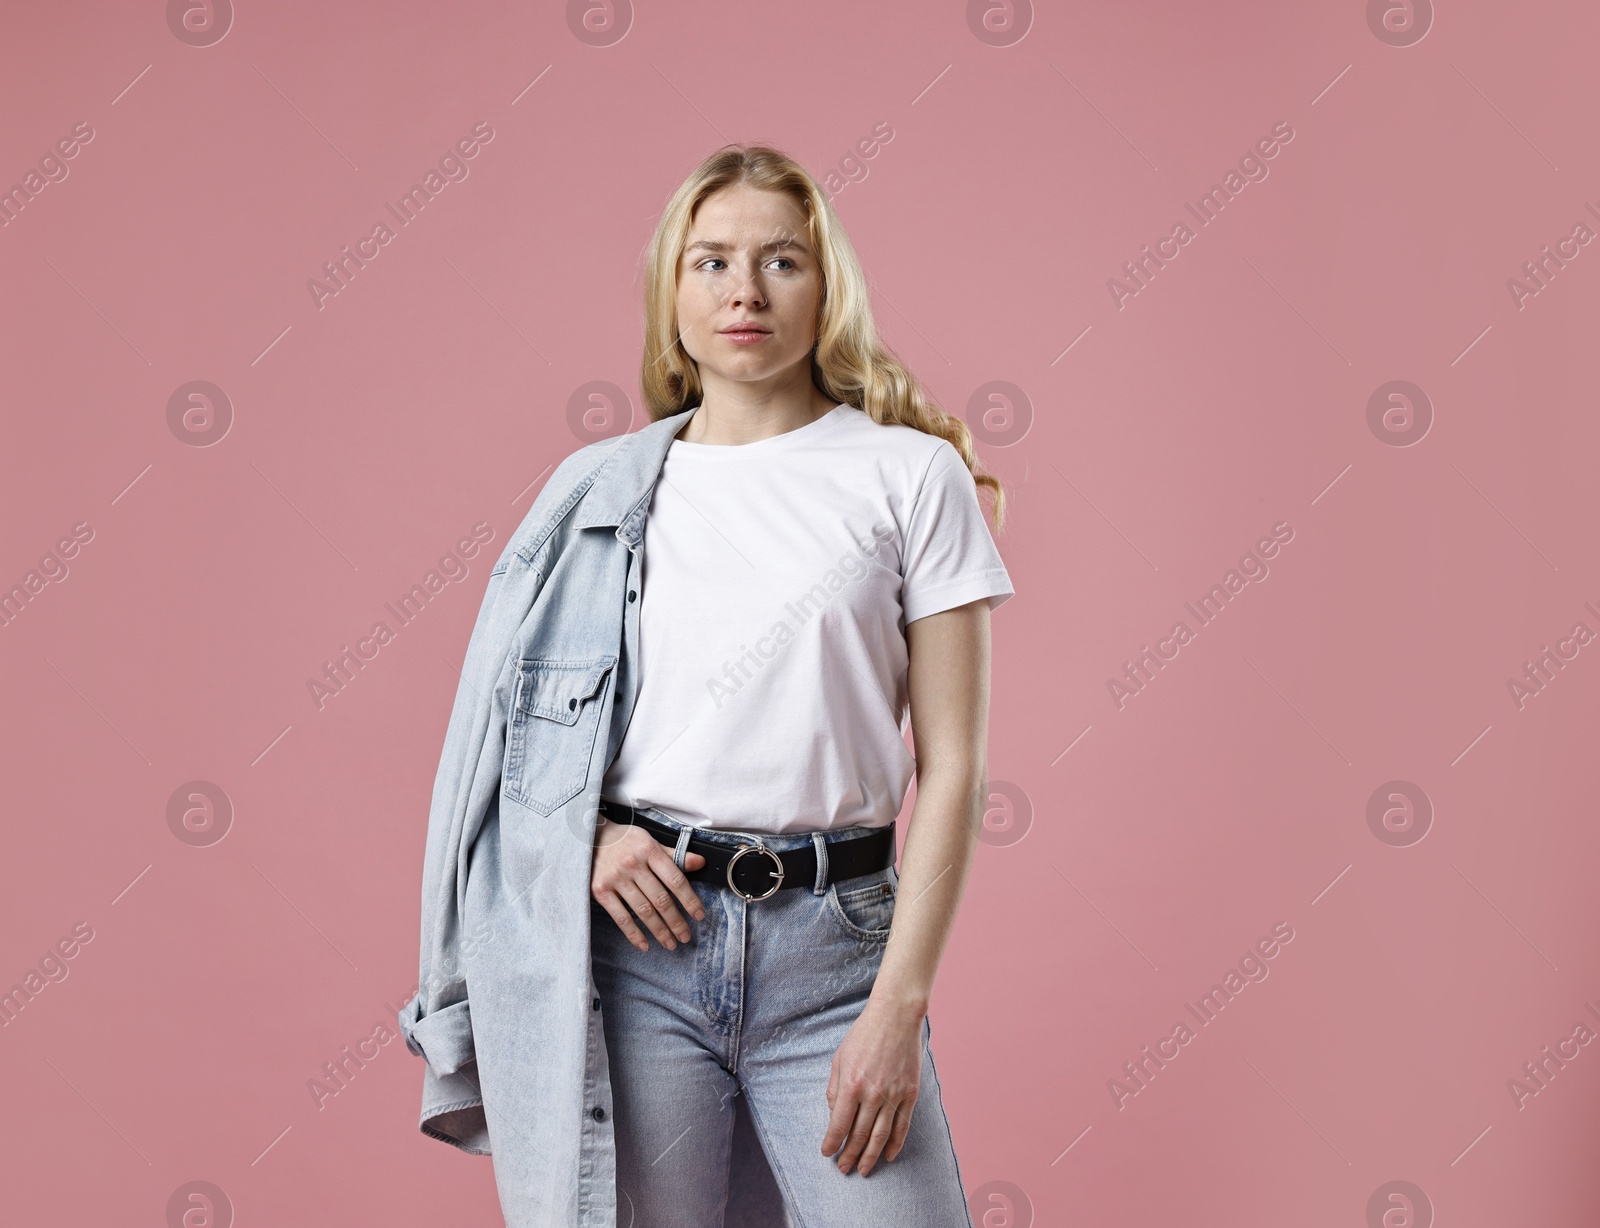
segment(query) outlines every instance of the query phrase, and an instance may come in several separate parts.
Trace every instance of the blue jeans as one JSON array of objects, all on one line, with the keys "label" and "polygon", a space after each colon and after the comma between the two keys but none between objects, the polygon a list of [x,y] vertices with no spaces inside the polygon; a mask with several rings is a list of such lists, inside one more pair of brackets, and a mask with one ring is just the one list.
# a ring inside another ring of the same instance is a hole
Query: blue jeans
[{"label": "blue jeans", "polygon": [[[647,952],[635,948],[600,904],[591,899],[591,953],[611,1076],[617,1160],[618,1228],[722,1228],[743,1216],[729,1207],[730,1167],[753,1154],[736,1145],[735,1115],[745,1112],[778,1187],[787,1219],[770,1218],[771,1228],[826,1228],[869,1224],[877,1228],[972,1228],[924,1022],[920,1085],[904,1147],[894,1161],[879,1160],[870,1175],[845,1174],[820,1150],[830,1113],[825,1095],[834,1054],[867,1000],[880,965],[894,909],[898,872],[892,867],[848,880],[781,889],[766,899],[748,903],[726,887],[690,880],[708,915],[689,922],[694,939],[667,951],[651,936]],[[817,842],[812,833],[773,835],[695,828],[696,838],[734,846],[756,840],[779,852]],[[871,829],[858,827],[820,833],[826,843],[867,835]],[[641,808],[651,819],[684,829],[661,813]]]}]

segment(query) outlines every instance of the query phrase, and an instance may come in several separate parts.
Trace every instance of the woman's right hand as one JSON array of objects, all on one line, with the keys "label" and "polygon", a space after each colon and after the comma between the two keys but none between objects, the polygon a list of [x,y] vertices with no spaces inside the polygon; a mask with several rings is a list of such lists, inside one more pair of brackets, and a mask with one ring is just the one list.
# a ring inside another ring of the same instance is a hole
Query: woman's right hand
[{"label": "woman's right hand", "polygon": [[[643,952],[650,946],[629,908],[668,951],[676,948],[676,941],[689,942],[691,929],[676,905],[680,902],[696,920],[705,918],[704,908],[690,881],[675,864],[672,852],[641,827],[611,822],[600,816],[597,822],[590,891],[633,944]],[[685,851],[685,868],[695,871],[706,863],[701,854]]]}]

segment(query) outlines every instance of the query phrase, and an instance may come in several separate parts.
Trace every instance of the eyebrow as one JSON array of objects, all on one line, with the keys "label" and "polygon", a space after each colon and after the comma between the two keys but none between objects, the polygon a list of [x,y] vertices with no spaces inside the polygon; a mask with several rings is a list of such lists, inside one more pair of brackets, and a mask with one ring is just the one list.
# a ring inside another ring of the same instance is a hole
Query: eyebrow
[{"label": "eyebrow", "polygon": [[[736,245],[714,240],[701,239],[689,244],[685,249],[685,254],[698,250],[703,250],[716,253],[726,253],[735,250]],[[787,249],[793,249],[809,254],[809,250],[804,243],[794,239],[779,240],[762,242],[761,249],[765,252],[775,252]]]}]

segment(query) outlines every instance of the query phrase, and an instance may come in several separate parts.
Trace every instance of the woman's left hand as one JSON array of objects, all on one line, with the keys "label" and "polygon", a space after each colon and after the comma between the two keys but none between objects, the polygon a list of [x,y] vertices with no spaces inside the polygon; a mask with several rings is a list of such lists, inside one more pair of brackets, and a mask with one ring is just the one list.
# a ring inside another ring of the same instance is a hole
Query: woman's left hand
[{"label": "woman's left hand", "polygon": [[826,1094],[831,1116],[821,1146],[822,1154],[831,1157],[837,1151],[839,1171],[848,1174],[856,1163],[863,1177],[869,1173],[881,1156],[886,1162],[895,1159],[904,1144],[919,1088],[922,1059],[921,1033],[922,1015],[898,1012],[870,997],[866,1006],[851,1026],[834,1057]]}]

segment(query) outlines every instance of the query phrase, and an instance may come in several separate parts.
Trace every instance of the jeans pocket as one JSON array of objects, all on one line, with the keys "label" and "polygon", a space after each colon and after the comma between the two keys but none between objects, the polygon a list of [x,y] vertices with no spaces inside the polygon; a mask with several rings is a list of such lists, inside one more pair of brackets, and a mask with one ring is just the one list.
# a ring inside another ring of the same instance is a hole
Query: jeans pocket
[{"label": "jeans pocket", "polygon": [[826,897],[828,910],[849,936],[861,941],[881,943],[888,941],[897,893],[897,879],[890,867],[864,875],[830,884]]},{"label": "jeans pocket", "polygon": [[582,791],[587,781],[604,700],[603,682],[615,664],[614,656],[577,661],[530,657],[519,661],[514,702],[509,721],[501,794],[543,815],[548,815]]}]

